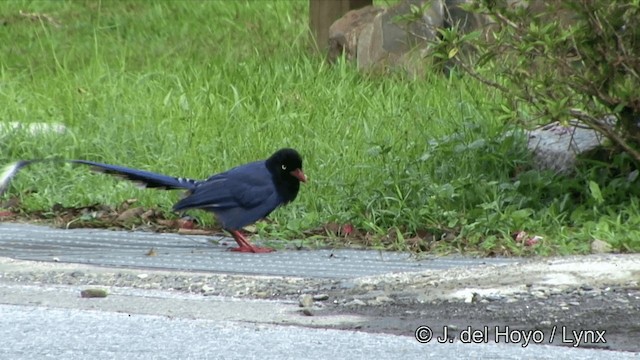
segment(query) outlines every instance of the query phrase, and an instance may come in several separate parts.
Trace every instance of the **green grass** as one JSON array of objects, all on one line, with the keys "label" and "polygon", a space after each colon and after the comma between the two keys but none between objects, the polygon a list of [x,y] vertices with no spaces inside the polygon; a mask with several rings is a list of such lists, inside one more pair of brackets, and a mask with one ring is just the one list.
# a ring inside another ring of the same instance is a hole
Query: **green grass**
[{"label": "green grass", "polygon": [[[420,235],[419,247],[436,251],[458,251],[497,254],[560,254],[587,252],[593,238],[609,241],[618,252],[640,250],[640,213],[635,190],[617,177],[587,171],[572,178],[559,178],[532,170],[522,142],[503,138],[505,127],[492,112],[498,95],[464,76],[445,77],[435,71],[416,81],[399,74],[367,75],[357,72],[352,64],[341,62],[333,67],[309,51],[307,31],[307,1],[285,1],[0,1],[0,54],[0,121],[61,122],[71,129],[67,135],[32,137],[20,133],[0,140],[0,162],[46,157],[80,158],[135,167],[175,175],[201,178],[244,162],[264,158],[280,147],[289,146],[301,150],[310,182],[302,187],[298,200],[272,214],[273,223],[259,225],[261,235],[293,239],[303,237],[303,232],[330,222],[349,223],[370,234],[368,245],[393,249],[417,248],[407,241]],[[19,195],[24,212],[49,209],[55,204],[79,206],[98,202],[113,205],[137,197],[142,205],[168,209],[179,196],[176,192],[141,191],[128,184],[75,167],[35,165],[19,174],[8,195]],[[514,242],[512,233],[522,230],[545,237],[540,245],[528,248]],[[602,191],[602,199],[590,195],[588,183],[593,179]],[[49,15],[55,22],[21,15],[19,11]]]}]

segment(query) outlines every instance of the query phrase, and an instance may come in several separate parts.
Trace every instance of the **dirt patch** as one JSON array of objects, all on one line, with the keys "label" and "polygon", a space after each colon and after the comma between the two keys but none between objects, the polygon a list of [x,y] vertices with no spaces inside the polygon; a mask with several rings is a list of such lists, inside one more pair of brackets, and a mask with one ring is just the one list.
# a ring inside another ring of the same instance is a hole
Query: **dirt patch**
[{"label": "dirt patch", "polygon": [[[363,325],[356,325],[356,329],[362,331],[414,336],[417,328],[427,325],[433,332],[434,338],[443,336],[443,331],[446,326],[450,341],[461,341],[461,331],[464,341],[468,340],[469,330],[484,333],[486,328],[487,336],[480,341],[496,342],[496,327],[502,333],[509,329],[510,340],[503,334],[497,338],[500,342],[513,342],[522,346],[526,344],[525,335],[511,334],[520,331],[533,335],[528,344],[534,344],[541,339],[541,343],[568,346],[640,352],[640,289],[609,288],[603,295],[594,296],[582,294],[578,290],[570,291],[544,299],[511,302],[501,301],[491,301],[484,303],[472,303],[440,301],[425,304],[401,302],[376,306],[347,307],[341,306],[327,307],[318,314],[362,315],[370,319]],[[341,326],[337,325],[337,329],[355,329],[352,325]],[[592,332],[582,332],[582,340],[577,336],[581,330],[592,330]]]},{"label": "dirt patch", "polygon": [[[607,255],[531,260],[520,264],[501,266],[488,266],[413,274],[394,274],[358,279],[352,288],[333,292],[334,303],[323,307],[317,315],[361,315],[368,319],[365,323],[356,325],[357,330],[414,336],[418,328],[428,325],[435,339],[447,329],[448,341],[470,341],[473,333],[480,342],[509,342],[524,345],[537,343],[640,352],[640,270],[640,257],[636,255]],[[353,329],[354,325],[337,325],[336,328]]]}]

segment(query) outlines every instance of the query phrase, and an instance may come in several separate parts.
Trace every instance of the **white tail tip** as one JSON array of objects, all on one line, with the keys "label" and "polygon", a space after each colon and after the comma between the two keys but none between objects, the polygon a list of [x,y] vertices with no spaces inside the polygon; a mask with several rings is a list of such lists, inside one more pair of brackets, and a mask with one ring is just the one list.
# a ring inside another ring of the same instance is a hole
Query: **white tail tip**
[{"label": "white tail tip", "polygon": [[3,168],[0,174],[0,195],[4,194],[8,187],[12,179],[23,164],[21,161],[19,161],[7,165]]}]

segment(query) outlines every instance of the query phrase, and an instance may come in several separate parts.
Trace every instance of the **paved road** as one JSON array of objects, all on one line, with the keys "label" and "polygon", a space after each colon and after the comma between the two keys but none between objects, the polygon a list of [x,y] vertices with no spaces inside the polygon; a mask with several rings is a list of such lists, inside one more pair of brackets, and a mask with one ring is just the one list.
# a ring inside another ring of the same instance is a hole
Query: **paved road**
[{"label": "paved road", "polygon": [[163,316],[145,315],[94,310],[62,309],[29,305],[0,305],[0,337],[4,343],[0,350],[0,358],[13,360],[46,358],[75,360],[94,359],[317,359],[390,359],[432,359],[463,358],[520,359],[524,358],[541,359],[575,358],[586,359],[637,359],[636,354],[554,347],[543,345],[525,347],[497,344],[438,344],[434,343],[422,344],[409,337],[336,330],[317,329],[217,320],[174,318]]},{"label": "paved road", "polygon": [[[264,300],[185,293],[160,286],[154,290],[143,288],[144,282],[170,276],[174,284],[210,276],[220,282],[231,282],[229,275],[217,275],[226,269],[234,272],[245,271],[250,275],[232,275],[238,284],[265,281],[264,275],[297,274],[306,277],[323,277],[327,280],[350,278],[359,284],[368,279],[400,271],[417,272],[427,269],[448,269],[447,275],[471,271],[486,260],[458,258],[415,260],[406,255],[346,250],[329,253],[313,251],[284,251],[273,254],[248,255],[225,252],[223,246],[210,245],[205,238],[193,237],[186,241],[180,236],[95,230],[64,231],[29,225],[0,224],[0,321],[0,359],[82,359],[91,358],[110,359],[282,359],[286,358],[303,359],[347,358],[360,359],[415,359],[456,357],[510,359],[532,358],[543,359],[571,358],[594,359],[623,359],[640,358],[640,354],[543,345],[528,346],[497,344],[433,343],[421,344],[412,337],[325,328],[338,324],[358,324],[367,320],[357,315],[303,316],[297,302],[285,299]],[[83,299],[78,294],[89,285],[96,287],[107,286],[110,295],[105,298]],[[150,246],[158,249],[159,255],[149,263],[144,255]],[[496,259],[494,264],[500,268],[514,261]],[[137,288],[128,286],[125,279],[135,279]],[[296,261],[301,255],[308,263]],[[232,268],[235,260],[242,266]]]}]

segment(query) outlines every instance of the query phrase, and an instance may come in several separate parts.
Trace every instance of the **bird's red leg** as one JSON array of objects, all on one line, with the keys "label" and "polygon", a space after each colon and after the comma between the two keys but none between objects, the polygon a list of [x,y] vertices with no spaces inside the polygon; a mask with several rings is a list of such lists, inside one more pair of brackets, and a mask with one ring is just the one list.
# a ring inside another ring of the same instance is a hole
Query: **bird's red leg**
[{"label": "bird's red leg", "polygon": [[237,230],[232,230],[230,232],[237,243],[239,247],[229,249],[232,251],[243,252],[262,253],[266,253],[271,252],[276,250],[270,248],[262,247],[258,247],[251,244],[241,232]]}]

